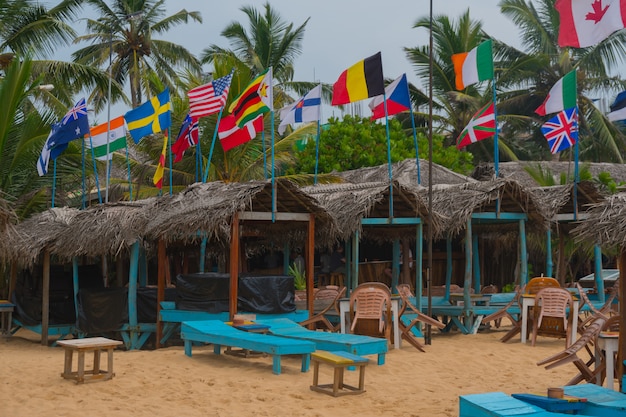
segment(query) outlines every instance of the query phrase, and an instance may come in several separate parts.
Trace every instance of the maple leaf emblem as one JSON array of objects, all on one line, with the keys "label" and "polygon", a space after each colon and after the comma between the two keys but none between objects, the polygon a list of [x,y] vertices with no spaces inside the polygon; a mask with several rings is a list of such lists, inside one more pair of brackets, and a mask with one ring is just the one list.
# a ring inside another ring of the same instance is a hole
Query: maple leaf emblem
[{"label": "maple leaf emblem", "polygon": [[584,20],[592,20],[596,24],[601,21],[609,7],[608,5],[602,9],[602,0],[595,0],[591,5],[593,9],[593,12],[587,13]]}]

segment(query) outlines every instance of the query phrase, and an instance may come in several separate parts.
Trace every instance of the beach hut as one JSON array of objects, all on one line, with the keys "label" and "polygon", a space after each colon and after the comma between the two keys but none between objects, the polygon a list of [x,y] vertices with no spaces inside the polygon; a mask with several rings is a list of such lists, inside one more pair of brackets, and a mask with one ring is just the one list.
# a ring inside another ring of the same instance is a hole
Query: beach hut
[{"label": "beach hut", "polygon": [[[14,317],[14,321],[20,326],[40,334],[42,345],[48,345],[49,335],[56,335],[62,337],[75,332],[75,323],[72,321],[50,324],[50,281],[52,248],[55,240],[60,233],[67,228],[79,210],[65,207],[53,208],[37,214],[15,225],[15,233],[7,237],[7,256],[11,259],[13,271],[21,268],[32,271],[38,268],[41,278],[40,287],[36,287],[38,291],[34,298],[29,298],[31,302],[40,298],[40,311],[35,305],[31,324],[22,323]],[[15,285],[16,273],[12,273],[10,289],[11,295],[15,296],[16,283]]]},{"label": "beach hut", "polygon": [[[150,208],[151,217],[146,227],[147,237],[158,244],[158,279],[159,295],[165,285],[166,249],[175,245],[195,244],[203,253],[208,242],[212,250],[227,261],[230,278],[229,301],[229,315],[231,319],[237,313],[238,283],[245,255],[244,238],[250,236],[269,236],[276,244],[291,245],[304,242],[304,255],[306,262],[307,296],[308,309],[311,315],[313,311],[313,281],[314,269],[313,262],[315,241],[331,241],[337,233],[334,221],[320,205],[291,181],[279,178],[272,181],[253,181],[242,183],[211,182],[194,184],[178,194],[158,198]],[[159,337],[161,330],[156,330]]]},{"label": "beach hut", "polygon": [[[620,331],[617,370],[620,377],[624,374],[624,366],[623,362],[626,357],[626,341],[623,336],[626,323],[626,303],[622,302],[626,299],[626,275],[626,193],[619,193],[608,197],[603,201],[590,206],[585,219],[580,221],[572,231],[572,233],[580,244],[596,244],[604,248],[615,248],[619,249],[618,266],[620,279],[619,296]],[[622,392],[625,384],[621,383]]]}]

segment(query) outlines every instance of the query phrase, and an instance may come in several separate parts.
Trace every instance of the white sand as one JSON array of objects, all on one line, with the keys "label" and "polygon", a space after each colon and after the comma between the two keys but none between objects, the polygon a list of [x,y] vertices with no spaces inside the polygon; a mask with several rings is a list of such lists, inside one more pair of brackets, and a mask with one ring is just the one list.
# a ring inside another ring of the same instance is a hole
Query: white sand
[{"label": "white sand", "polygon": [[[434,333],[432,345],[426,347],[427,353],[419,352],[405,342],[399,350],[390,350],[383,366],[376,366],[376,356],[370,356],[371,362],[366,369],[365,394],[335,398],[309,390],[313,372],[300,373],[300,358],[284,357],[282,375],[273,375],[271,357],[247,358],[213,354],[212,346],[194,348],[193,358],[185,356],[182,345],[154,350],[130,351],[116,350],[114,356],[115,377],[109,381],[95,381],[78,385],[59,376],[63,369],[64,353],[62,348],[41,346],[38,335],[23,329],[7,340],[0,340],[0,415],[9,417],[64,416],[116,417],[167,416],[203,417],[222,416],[459,416],[459,395],[484,392],[501,391],[509,394],[526,392],[545,393],[548,387],[561,386],[577,373],[574,365],[570,364],[549,371],[536,365],[537,361],[564,349],[564,340],[538,337],[537,346],[521,345],[518,338],[503,344],[498,340],[509,327],[473,335]],[[320,367],[321,382],[330,382],[332,378],[330,369]],[[356,384],[358,373],[348,371],[345,382]],[[90,363],[90,353],[85,362]]]}]

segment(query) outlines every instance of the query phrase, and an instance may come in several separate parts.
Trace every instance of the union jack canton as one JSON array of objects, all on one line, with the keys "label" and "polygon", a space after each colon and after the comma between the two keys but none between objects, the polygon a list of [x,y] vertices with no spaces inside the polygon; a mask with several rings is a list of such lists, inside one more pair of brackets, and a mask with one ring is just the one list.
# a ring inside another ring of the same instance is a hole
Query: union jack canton
[{"label": "union jack canton", "polygon": [[542,125],[541,130],[543,134],[546,138],[552,154],[554,154],[573,146],[578,140],[578,110],[576,106],[562,111]]}]

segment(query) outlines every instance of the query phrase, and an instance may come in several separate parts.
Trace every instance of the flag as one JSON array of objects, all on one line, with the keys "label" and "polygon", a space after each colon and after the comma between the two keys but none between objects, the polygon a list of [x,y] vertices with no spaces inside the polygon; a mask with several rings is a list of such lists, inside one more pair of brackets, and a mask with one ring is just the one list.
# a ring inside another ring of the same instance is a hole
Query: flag
[{"label": "flag", "polygon": [[489,102],[476,113],[465,128],[458,137],[456,146],[459,149],[472,143],[494,136],[496,132],[496,125],[494,104],[493,102]]},{"label": "flag", "polygon": [[602,41],[618,30],[626,27],[626,0],[557,0],[555,5],[560,17],[560,22],[558,38],[558,43],[560,47],[570,46],[578,48],[582,48],[594,45]]},{"label": "flag", "polygon": [[463,90],[468,86],[476,83],[482,81],[493,79],[493,65],[492,40],[487,40],[468,52],[463,53],[453,54],[451,58],[454,67],[456,88],[458,90]]},{"label": "flag", "polygon": [[[406,74],[404,74],[385,87],[385,93],[387,100],[387,115],[390,116],[410,109],[411,104],[409,94]],[[384,96],[378,96],[369,103],[369,106],[373,113],[372,118],[373,120],[385,117],[384,102]]]},{"label": "flag", "polygon": [[168,140],[168,135],[166,130],[165,132],[163,145],[155,173],[153,177],[153,183],[157,189],[162,189],[162,185],[164,173],[164,169],[166,161],[166,155]]},{"label": "flag", "polygon": [[549,92],[542,105],[535,110],[535,113],[544,116],[548,114],[562,111],[569,108],[576,107],[577,97],[576,70],[572,70],[556,82]]},{"label": "flag", "polygon": [[89,126],[86,103],[83,97],[66,114],[61,121],[52,125],[51,131],[44,145],[39,159],[37,163],[38,174],[42,176],[46,174],[49,160],[50,158],[55,159],[66,149],[70,141],[80,138],[89,133]]},{"label": "flag", "polygon": [[297,101],[286,107],[281,110],[280,115],[281,121],[278,128],[279,134],[283,134],[287,125],[294,123],[297,123],[319,121],[321,116],[321,85],[318,85]]},{"label": "flag", "polygon": [[188,92],[190,111],[191,117],[196,119],[216,113],[225,105],[227,98],[234,71],[233,69],[228,75],[217,79],[207,84],[196,87]]},{"label": "flag", "polygon": [[616,99],[610,107],[611,112],[607,116],[609,120],[614,122],[619,121],[626,121],[626,90],[617,95]]},{"label": "flag", "polygon": [[379,52],[355,64],[343,72],[333,86],[332,105],[342,105],[358,101],[383,94],[384,90],[384,85],[382,64],[381,53]]},{"label": "flag", "polygon": [[542,125],[541,130],[543,134],[546,138],[552,154],[555,154],[574,145],[578,139],[578,113],[577,106],[560,112],[555,116]]},{"label": "flag", "polygon": [[236,125],[242,127],[262,114],[273,110],[272,73],[272,68],[269,68],[254,79],[234,101],[229,107],[229,111],[234,116]]},{"label": "flag", "polygon": [[171,123],[171,107],[169,90],[167,87],[165,90],[138,107],[126,113],[124,117],[127,123],[129,132],[135,143],[138,143],[144,136],[160,132],[170,127]]},{"label": "flag", "polygon": [[[90,129],[91,137],[91,146],[93,146],[95,158],[99,160],[104,160],[111,159],[112,152],[126,148],[126,133],[123,115],[111,120],[110,123],[104,123]],[[109,156],[107,159],[107,132],[109,132],[109,141],[108,145],[109,149]]]},{"label": "flag", "polygon": [[197,145],[198,141],[198,120],[192,117],[189,112],[184,120],[177,138],[175,142],[172,146],[172,151],[175,156],[174,161],[175,163],[182,160],[185,151],[190,147]]},{"label": "flag", "polygon": [[252,121],[245,124],[243,128],[238,127],[235,122],[235,118],[232,114],[221,119],[218,128],[218,135],[220,139],[220,142],[225,152],[231,149],[247,142],[256,137],[257,132],[262,131],[264,127],[263,122],[263,115],[259,116]]}]

